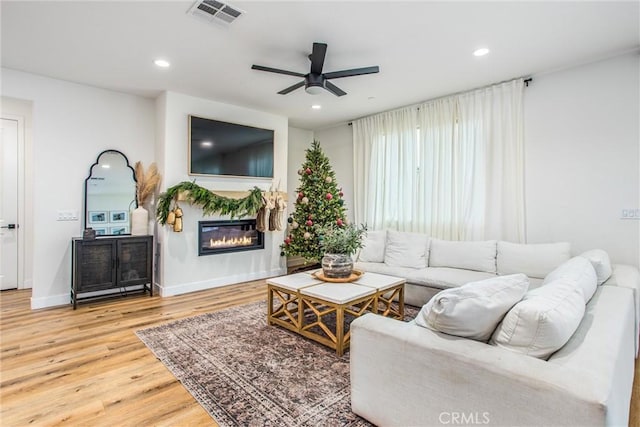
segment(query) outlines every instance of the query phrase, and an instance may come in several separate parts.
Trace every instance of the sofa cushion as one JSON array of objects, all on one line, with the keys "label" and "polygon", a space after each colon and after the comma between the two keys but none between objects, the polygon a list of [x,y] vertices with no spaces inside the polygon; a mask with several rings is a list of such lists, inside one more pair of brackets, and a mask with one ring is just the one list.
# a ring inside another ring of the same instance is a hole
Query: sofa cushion
[{"label": "sofa cushion", "polygon": [[573,280],[577,283],[578,287],[582,290],[585,304],[590,300],[597,288],[597,280],[596,273],[591,263],[585,258],[581,256],[577,256],[563,263],[545,277],[543,285],[550,285],[558,279],[563,278]]},{"label": "sofa cushion", "polygon": [[354,268],[365,272],[369,272],[382,274],[404,278],[406,279],[412,275],[417,273],[424,275],[425,268],[421,269],[417,269],[408,267],[396,267],[390,266],[384,263],[360,262],[354,263]]},{"label": "sofa cushion", "polygon": [[597,276],[597,284],[600,285],[604,283],[612,274],[612,268],[608,254],[606,251],[599,249],[594,249],[582,253],[579,255],[590,261],[594,268]]},{"label": "sofa cushion", "polygon": [[523,273],[530,277],[539,278],[545,278],[551,271],[570,258],[570,244],[565,242],[542,244],[519,244],[502,241],[497,242],[497,273],[500,275],[519,273]]},{"label": "sofa cushion", "polygon": [[445,267],[458,268],[477,271],[482,271],[492,273],[496,273],[496,249],[497,241],[493,240],[487,241],[450,241],[431,238],[429,254],[429,267]]},{"label": "sofa cushion", "polygon": [[378,231],[367,231],[366,236],[363,241],[363,246],[358,257],[358,261],[365,262],[377,262],[381,263],[384,262],[384,258],[387,232],[383,229]]},{"label": "sofa cushion", "polygon": [[545,359],[563,346],[570,338],[576,330],[582,319],[585,312],[585,305],[582,291],[573,280],[561,278],[553,282],[528,292],[522,301],[516,304],[506,315],[493,334],[490,343],[515,352]]},{"label": "sofa cushion", "polygon": [[497,325],[512,306],[522,299],[528,288],[528,279],[523,273],[505,276],[499,276],[475,282],[468,283],[459,287],[443,290],[437,294],[423,306],[415,321],[417,325],[448,334],[483,341],[487,341],[491,336]]},{"label": "sofa cushion", "polygon": [[495,274],[461,269],[442,267],[430,267],[411,273],[407,278],[408,282],[418,284],[429,286],[442,289],[446,289],[463,285],[467,283],[486,279],[496,277]]},{"label": "sofa cushion", "polygon": [[424,268],[427,267],[428,256],[429,238],[426,234],[396,231],[390,230],[387,233],[387,240],[384,257],[384,263],[390,266],[399,267]]}]

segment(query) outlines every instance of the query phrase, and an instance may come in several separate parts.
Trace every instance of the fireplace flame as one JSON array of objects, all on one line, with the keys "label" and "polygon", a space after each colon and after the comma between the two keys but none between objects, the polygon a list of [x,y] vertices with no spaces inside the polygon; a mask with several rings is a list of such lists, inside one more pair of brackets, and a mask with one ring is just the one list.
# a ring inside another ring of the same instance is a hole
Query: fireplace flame
[{"label": "fireplace flame", "polygon": [[236,237],[228,239],[226,236],[223,236],[222,239],[210,239],[210,248],[232,247],[243,246],[248,246],[252,244],[252,238],[244,236],[239,238]]}]

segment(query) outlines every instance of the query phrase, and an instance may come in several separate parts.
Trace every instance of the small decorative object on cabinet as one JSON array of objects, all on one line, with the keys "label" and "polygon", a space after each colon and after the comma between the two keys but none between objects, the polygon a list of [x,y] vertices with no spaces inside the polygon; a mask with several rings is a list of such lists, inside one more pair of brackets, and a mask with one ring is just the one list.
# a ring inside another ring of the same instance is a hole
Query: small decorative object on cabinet
[{"label": "small decorative object on cabinet", "polygon": [[103,237],[92,240],[85,240],[78,238],[72,239],[72,269],[71,302],[76,310],[78,301],[116,296],[149,291],[151,297],[153,293],[152,266],[153,244],[153,236],[121,236],[119,237]]}]

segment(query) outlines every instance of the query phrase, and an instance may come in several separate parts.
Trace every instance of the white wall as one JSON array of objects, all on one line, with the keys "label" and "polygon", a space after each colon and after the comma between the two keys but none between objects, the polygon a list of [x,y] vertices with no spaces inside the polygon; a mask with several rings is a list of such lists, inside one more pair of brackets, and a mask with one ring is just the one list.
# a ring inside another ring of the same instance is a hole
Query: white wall
[{"label": "white wall", "polygon": [[347,212],[347,217],[350,222],[354,221],[353,168],[353,154],[352,127],[345,124],[338,126],[314,132],[314,138],[320,141],[321,147],[329,159],[336,175],[338,185],[343,188],[345,205]]},{"label": "white wall", "polygon": [[[33,152],[28,165],[33,175],[27,177],[33,184],[33,233],[32,308],[68,304],[71,278],[71,237],[81,236],[83,211],[84,181],[98,154],[105,149],[116,149],[126,154],[131,164],[139,160],[147,164],[154,159],[154,104],[152,100],[125,94],[67,82],[3,68],[1,78],[3,95],[33,102]],[[76,210],[80,216],[78,221],[63,222],[57,221],[57,210]]]},{"label": "white wall", "polygon": [[[219,177],[196,177],[197,184],[209,189],[243,191],[257,186],[266,190],[279,184],[283,189],[287,188],[288,119],[285,117],[171,92],[167,92],[157,100],[157,116],[163,123],[160,127],[162,135],[158,140],[164,144],[157,150],[159,167],[163,175],[163,189],[169,188],[183,181],[191,181],[194,177],[189,176],[187,166],[188,158],[188,114],[207,118],[274,130],[274,179]],[[201,209],[182,202],[184,232],[175,233],[167,226],[159,228],[158,237],[161,248],[161,264],[158,285],[162,296],[173,295],[286,273],[284,257],[280,257],[280,246],[285,232],[265,232],[265,249],[261,250],[204,256],[198,256],[198,221],[206,219],[217,219],[221,217],[203,217]]]},{"label": "white wall", "polygon": [[620,220],[622,209],[640,208],[639,99],[639,55],[635,53],[555,73],[536,76],[525,94],[526,189],[527,237],[529,242],[540,242],[565,240],[571,242],[574,254],[592,248],[604,248],[615,262],[639,265],[640,220]]},{"label": "white wall", "polygon": [[287,174],[287,191],[288,195],[287,212],[292,213],[295,209],[294,202],[296,199],[296,190],[300,184],[300,177],[297,172],[301,167],[305,160],[306,156],[306,150],[311,147],[313,140],[313,132],[309,130],[299,129],[300,128],[289,127],[289,142],[288,151]]},{"label": "white wall", "polygon": [[[570,241],[575,254],[593,248],[602,248],[608,252],[613,262],[640,265],[640,220],[620,220],[622,209],[639,209],[640,205],[639,61],[638,53],[634,53],[562,71],[535,76],[530,86],[525,89],[525,158],[527,242]],[[351,127],[344,126],[315,132],[314,137],[320,140],[331,160],[340,183],[344,189],[348,206],[352,206],[353,189],[352,168],[352,150],[353,142]]]}]

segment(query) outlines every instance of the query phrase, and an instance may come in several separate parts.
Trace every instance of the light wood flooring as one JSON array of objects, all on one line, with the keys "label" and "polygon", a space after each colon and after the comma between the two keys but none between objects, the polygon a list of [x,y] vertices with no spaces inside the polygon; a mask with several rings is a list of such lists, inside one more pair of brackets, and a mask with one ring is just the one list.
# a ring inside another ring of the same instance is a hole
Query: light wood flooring
[{"label": "light wood flooring", "polygon": [[[266,286],[263,280],[166,298],[139,295],[128,298],[81,304],[75,312],[69,307],[31,311],[30,306],[31,290],[0,292],[0,425],[4,427],[33,425],[132,426],[206,426],[217,425],[175,378],[135,335],[136,330],[170,321],[265,299]],[[637,362],[632,403],[631,426],[640,427],[640,358]]]}]

